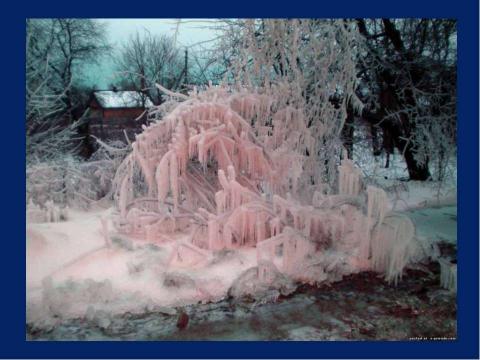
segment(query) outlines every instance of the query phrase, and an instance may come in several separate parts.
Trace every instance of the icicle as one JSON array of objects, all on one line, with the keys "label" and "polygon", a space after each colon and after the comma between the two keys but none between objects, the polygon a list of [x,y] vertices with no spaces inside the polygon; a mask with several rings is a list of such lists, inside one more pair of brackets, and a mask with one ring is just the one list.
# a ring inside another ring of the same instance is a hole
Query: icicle
[{"label": "icicle", "polygon": [[170,156],[170,186],[172,194],[174,206],[174,211],[176,212],[178,211],[179,201],[179,189],[178,174],[178,164],[177,159],[174,153],[173,152]]},{"label": "icicle", "polygon": [[232,232],[230,226],[226,225],[223,227],[223,231],[224,243],[227,248],[232,248],[233,237]]},{"label": "icicle", "polygon": [[[360,190],[361,174],[360,169],[356,168],[352,161],[345,157],[341,162],[341,165],[338,167],[339,171],[339,194],[344,195],[350,195],[354,196],[358,195]],[[346,154],[343,155],[346,156]]]},{"label": "icicle", "polygon": [[236,175],[235,170],[233,166],[229,166],[227,169],[228,176],[228,180],[230,181],[234,181],[236,179]]},{"label": "icicle", "polygon": [[224,171],[220,169],[219,171],[218,169],[218,175],[219,181],[222,186],[224,190],[228,191],[230,188],[230,184],[226,176],[225,175]]},{"label": "icicle", "polygon": [[442,287],[450,291],[455,292],[457,291],[457,264],[453,263],[448,260],[443,258],[439,258],[438,260],[441,269],[440,284]]},{"label": "icicle", "polygon": [[372,237],[371,247],[372,257],[372,265],[375,270],[385,273],[387,281],[396,283],[401,276],[404,268],[408,263],[419,259],[422,255],[422,250],[415,238],[415,229],[413,223],[407,216],[399,214],[392,214],[384,218],[381,225],[375,232]]},{"label": "icicle", "polygon": [[226,210],[225,205],[226,207],[226,200],[225,191],[221,190],[222,191],[218,191],[215,195],[215,199],[217,207],[217,215],[219,215],[225,211]]},{"label": "icicle", "polygon": [[256,242],[258,242],[262,241],[266,238],[266,234],[265,223],[262,219],[258,218],[256,222]]},{"label": "icicle", "polygon": [[153,190],[155,186],[155,182],[153,173],[146,161],[140,153],[137,146],[137,142],[132,145],[133,151],[133,155],[136,161],[139,163],[148,185],[149,193],[150,197],[152,194]]},{"label": "icicle", "polygon": [[122,183],[120,191],[120,197],[119,201],[120,215],[122,219],[125,219],[127,214],[127,207],[129,194],[128,193],[128,186],[129,181],[128,177],[125,177],[122,182]]},{"label": "icicle", "polygon": [[367,186],[367,193],[368,201],[367,208],[368,228],[370,232],[375,226],[376,226],[382,222],[387,212],[388,208],[388,199],[386,194],[384,190],[371,186]]},{"label": "icicle", "polygon": [[270,225],[270,229],[271,235],[272,237],[276,236],[280,234],[282,229],[281,228],[281,222],[280,218],[276,217],[271,219],[269,225]]},{"label": "icicle", "polygon": [[168,193],[170,184],[169,183],[170,171],[169,160],[171,153],[169,152],[161,159],[159,164],[157,167],[155,177],[157,185],[157,195],[159,203],[160,209],[163,205],[165,199]]},{"label": "icicle", "polygon": [[219,234],[219,226],[217,218],[212,214],[208,214],[208,249],[215,250],[221,249],[222,245],[220,241]]}]

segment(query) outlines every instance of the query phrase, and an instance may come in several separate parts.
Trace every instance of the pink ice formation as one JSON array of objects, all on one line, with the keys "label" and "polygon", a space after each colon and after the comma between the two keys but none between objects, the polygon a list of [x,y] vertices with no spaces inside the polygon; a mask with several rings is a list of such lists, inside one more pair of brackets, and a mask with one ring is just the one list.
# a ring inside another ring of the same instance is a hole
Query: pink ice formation
[{"label": "pink ice formation", "polygon": [[[172,266],[190,267],[202,262],[210,253],[224,249],[256,248],[257,264],[256,275],[259,281],[268,282],[278,272],[295,281],[314,283],[337,280],[346,274],[371,269],[383,273],[388,281],[397,282],[408,263],[418,260],[422,252],[416,238],[413,223],[408,217],[389,212],[387,196],[383,190],[363,183],[361,171],[345,156],[339,166],[335,192],[317,176],[315,151],[319,135],[313,136],[301,110],[290,106],[278,107],[268,95],[241,91],[237,92],[218,87],[199,93],[195,91],[176,105],[169,113],[145,128],[132,145],[133,150],[120,165],[114,180],[115,202],[114,231],[139,241],[158,243],[175,243],[169,261]],[[154,117],[157,110],[153,109],[150,116]]]}]

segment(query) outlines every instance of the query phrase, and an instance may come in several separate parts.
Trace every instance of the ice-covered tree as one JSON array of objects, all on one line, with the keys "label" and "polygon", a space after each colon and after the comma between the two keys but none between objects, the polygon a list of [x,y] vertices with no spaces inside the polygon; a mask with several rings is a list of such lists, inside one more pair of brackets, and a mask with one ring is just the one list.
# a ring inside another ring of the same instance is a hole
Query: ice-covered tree
[{"label": "ice-covered tree", "polygon": [[396,148],[404,155],[411,180],[428,180],[431,176],[429,165],[433,159],[436,163],[434,178],[442,181],[449,160],[456,155],[456,21],[447,19],[373,19],[369,20],[357,19],[358,32],[362,35],[362,51],[358,59],[358,66],[365,92],[364,101],[372,105],[364,113],[364,118],[383,130],[384,146],[388,154]]},{"label": "ice-covered tree", "polygon": [[[340,136],[346,117],[346,103],[351,103],[357,111],[362,107],[355,94],[356,82],[357,33],[352,23],[342,20],[297,19],[290,20],[280,19],[263,19],[261,20],[238,20],[226,23],[223,28],[224,35],[218,49],[221,59],[227,62],[229,70],[226,74],[226,80],[237,85],[248,87],[272,96],[275,100],[272,106],[277,107],[289,106],[301,112],[306,120],[306,125],[313,137],[314,145],[310,150],[307,146],[299,146],[299,151],[309,156],[309,165],[303,165],[311,170],[310,177],[313,184],[326,181],[331,184],[335,179],[335,167],[340,157],[342,146]],[[331,100],[336,96],[340,98],[341,106]]]},{"label": "ice-covered tree", "polygon": [[79,116],[74,114],[78,103],[76,96],[76,82],[81,76],[84,65],[93,61],[108,48],[105,41],[103,24],[94,20],[84,19],[28,19],[27,24],[26,65],[26,98],[27,112],[26,116],[27,140],[27,159],[33,154],[40,160],[73,149],[65,147],[71,142]]},{"label": "ice-covered tree", "polygon": [[26,58],[26,144],[27,164],[34,160],[41,160],[53,158],[59,149],[65,150],[70,148],[73,133],[71,127],[64,126],[63,119],[67,106],[63,100],[67,89],[71,87],[70,83],[62,91],[54,85],[56,81],[52,66],[55,42],[51,25],[48,21],[32,20],[27,21]]},{"label": "ice-covered tree", "polygon": [[27,173],[27,198],[41,205],[50,200],[60,203],[68,203],[74,198],[80,197],[85,200],[95,199],[97,191],[94,178],[95,170],[87,171],[76,156],[81,144],[81,137],[77,128],[82,124],[83,118],[74,116],[74,109],[76,105],[74,81],[81,75],[81,66],[97,57],[105,48],[101,41],[103,38],[102,27],[93,20],[75,19],[34,19],[27,21],[26,56],[26,151]]},{"label": "ice-covered tree", "polygon": [[116,62],[118,70],[122,79],[121,83],[122,87],[140,91],[151,97],[157,105],[162,102],[161,94],[155,86],[157,82],[170,89],[177,89],[182,83],[184,79],[185,73],[183,54],[177,46],[173,37],[165,35],[155,35],[145,30],[142,34],[138,32],[132,36],[122,45],[119,56]]}]

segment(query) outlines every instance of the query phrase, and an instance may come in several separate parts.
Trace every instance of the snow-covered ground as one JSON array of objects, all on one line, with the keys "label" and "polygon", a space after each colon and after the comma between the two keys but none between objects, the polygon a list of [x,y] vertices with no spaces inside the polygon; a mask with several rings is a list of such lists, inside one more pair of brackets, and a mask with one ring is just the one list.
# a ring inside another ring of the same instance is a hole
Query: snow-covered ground
[{"label": "snow-covered ground", "polygon": [[[455,294],[441,288],[439,283],[440,271],[438,263],[431,262],[424,270],[408,270],[398,286],[386,284],[376,273],[366,272],[349,276],[334,284],[318,288],[304,287],[292,296],[280,298],[273,303],[262,304],[231,300],[188,306],[170,312],[153,310],[135,314],[129,313],[112,315],[105,312],[90,313],[84,317],[62,321],[59,325],[45,324],[41,327],[36,324],[28,324],[28,339],[45,340],[256,340],[293,340],[297,341],[314,340],[411,340],[428,338],[451,340],[456,338],[456,307]],[[178,327],[180,317],[185,318],[184,327]]]},{"label": "snow-covered ground", "polygon": [[430,239],[435,241],[456,245],[457,243],[457,205],[453,206],[447,206],[431,208],[425,208],[413,210],[408,212],[416,227],[416,236]]},{"label": "snow-covered ground", "polygon": [[[102,229],[101,219],[108,219],[113,209],[100,209],[89,211],[70,210],[68,221],[27,225],[27,267],[26,271],[27,301],[27,323],[42,329],[51,329],[78,318],[96,319],[101,322],[126,313],[139,314],[154,312],[170,316],[176,314],[178,308],[198,303],[200,299],[217,302],[225,298],[228,290],[236,278],[246,270],[257,265],[255,248],[215,252],[204,262],[190,268],[169,264],[174,243],[151,244],[122,237],[111,232],[109,236],[112,243],[107,245]],[[432,181],[423,182],[405,181],[401,178],[408,176],[402,157],[397,154],[392,157],[390,169],[384,169],[382,158],[356,159],[364,174],[366,183],[380,186],[386,190],[394,211],[406,211],[415,223],[417,237],[430,242],[443,242],[456,244],[456,171],[451,171],[449,180],[440,185]],[[306,338],[320,336],[307,325],[291,331],[290,338]]]},{"label": "snow-covered ground", "polygon": [[174,245],[170,243],[160,244],[150,244],[111,235],[112,245],[106,246],[100,219],[109,215],[111,209],[88,212],[71,211],[68,221],[42,224],[29,224],[27,228],[27,322],[52,322],[54,318],[66,319],[80,317],[97,312],[123,313],[128,312],[141,312],[154,309],[170,312],[169,307],[195,303],[201,298],[217,301],[225,296],[232,283],[243,271],[256,265],[256,249],[243,249],[233,252],[216,252],[207,260],[209,264],[200,264],[201,270],[197,267],[186,268],[167,265]]},{"label": "snow-covered ground", "polygon": [[[407,181],[409,177],[406,163],[402,155],[396,149],[394,154],[390,155],[390,163],[388,168],[385,167],[386,161],[386,156],[384,152],[379,156],[373,156],[370,144],[366,140],[354,145],[353,158],[354,163],[361,169],[366,184],[381,187],[386,191],[391,203],[391,210],[396,211],[403,211],[418,208],[434,207],[443,206],[456,205],[457,201],[457,166],[455,157],[451,158],[445,171],[445,178],[440,182],[433,179],[428,181]],[[436,174],[437,170],[434,162],[429,165],[431,174]]]},{"label": "snow-covered ground", "polygon": [[[27,322],[43,328],[57,325],[69,319],[80,318],[99,318],[127,313],[142,313],[155,311],[167,314],[174,314],[177,307],[198,303],[200,289],[209,291],[213,302],[223,299],[233,282],[243,271],[256,265],[255,249],[245,249],[237,252],[219,253],[210,259],[210,266],[190,269],[166,268],[166,263],[172,249],[172,244],[156,245],[115,240],[112,247],[106,248],[101,228],[100,218],[109,214],[109,210],[90,212],[72,212],[69,221],[46,224],[30,224],[27,233]],[[441,241],[456,244],[456,206],[418,209],[408,213],[416,225],[417,235],[429,241]],[[174,284],[169,284],[166,280],[171,274]]]},{"label": "snow-covered ground", "polygon": [[95,211],[89,212],[70,210],[70,217],[69,221],[65,221],[52,223],[28,224],[27,229],[27,288],[38,288],[45,277],[52,275],[77,258],[80,254],[90,254],[104,247],[105,244],[100,232],[101,228],[100,217],[106,215],[106,211]]}]

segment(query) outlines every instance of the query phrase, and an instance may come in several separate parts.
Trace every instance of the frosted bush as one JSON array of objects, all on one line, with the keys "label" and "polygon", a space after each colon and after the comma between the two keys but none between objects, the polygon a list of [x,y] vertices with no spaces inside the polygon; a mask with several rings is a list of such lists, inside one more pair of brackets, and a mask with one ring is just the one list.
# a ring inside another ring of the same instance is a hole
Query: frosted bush
[{"label": "frosted bush", "polygon": [[97,156],[98,160],[89,161],[85,161],[72,157],[58,158],[52,161],[35,163],[27,166],[27,202],[31,201],[41,207],[45,207],[49,201],[61,207],[69,206],[69,207],[86,209],[90,207],[99,200],[105,197],[110,197],[113,177],[122,158],[118,157],[108,158]]},{"label": "frosted bush", "polygon": [[283,107],[274,97],[244,89],[238,92],[221,87],[211,87],[200,93],[195,91],[185,98],[168,114],[145,128],[132,145],[132,150],[119,166],[113,184],[116,213],[114,223],[117,231],[127,236],[143,238],[150,242],[162,243],[173,242],[177,233],[187,234],[187,239],[175,244],[167,264],[182,267],[202,267],[211,262],[211,251],[256,247],[259,270],[255,281],[273,282],[276,272],[306,282],[336,281],[346,274],[370,268],[384,273],[388,281],[396,282],[407,264],[424,256],[415,236],[413,224],[402,217],[388,214],[389,205],[386,193],[381,189],[363,184],[361,173],[351,160],[345,158],[339,163],[338,195],[328,193],[325,186],[312,182],[315,164],[314,137],[301,111],[290,106]]},{"label": "frosted bush", "polygon": [[68,207],[60,207],[56,205],[50,200],[46,201],[43,207],[35,204],[31,198],[27,206],[27,223],[36,223],[53,222],[64,221],[68,219]]}]

